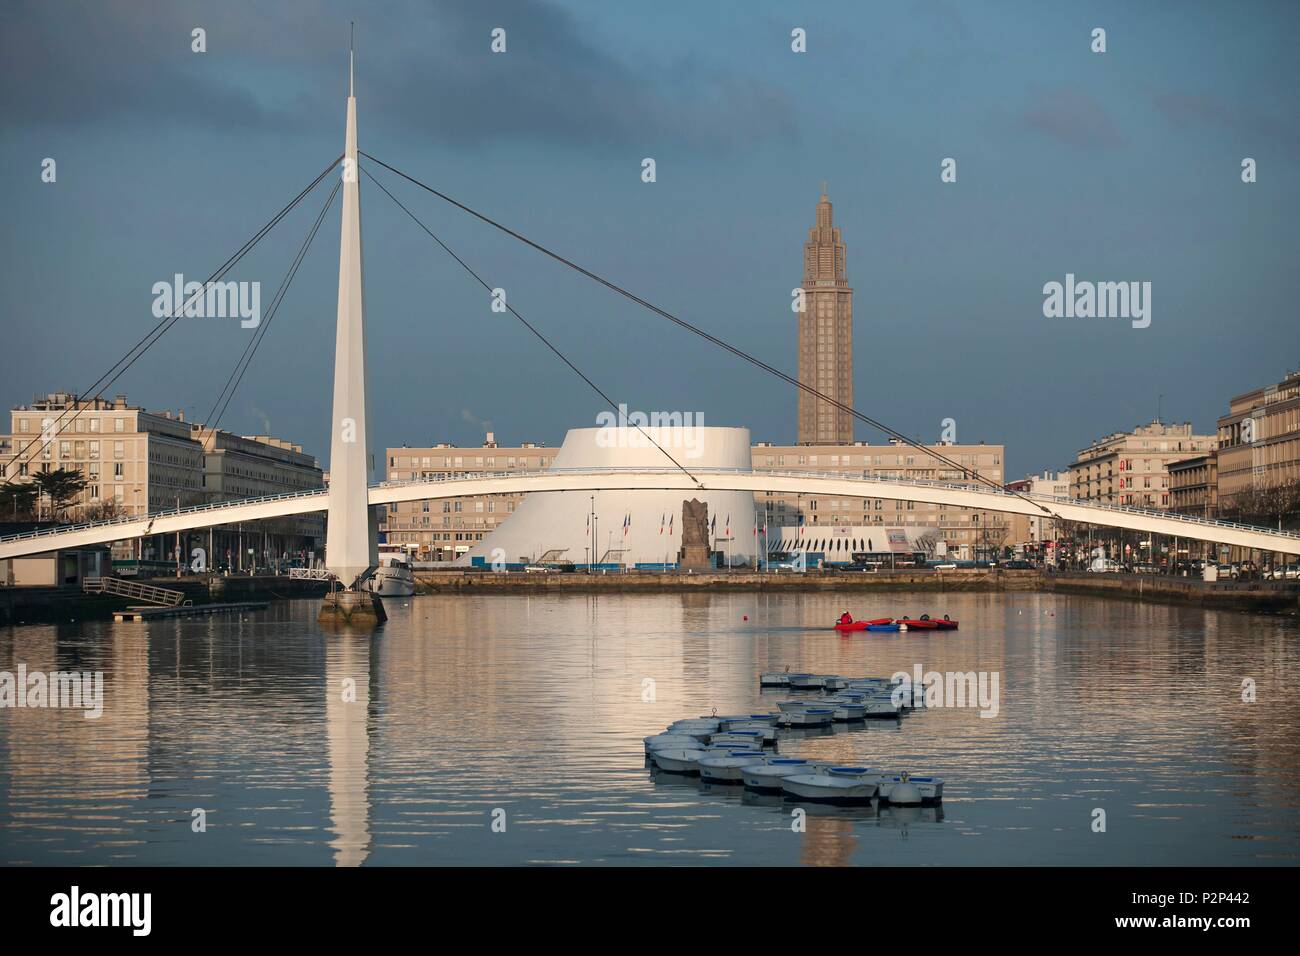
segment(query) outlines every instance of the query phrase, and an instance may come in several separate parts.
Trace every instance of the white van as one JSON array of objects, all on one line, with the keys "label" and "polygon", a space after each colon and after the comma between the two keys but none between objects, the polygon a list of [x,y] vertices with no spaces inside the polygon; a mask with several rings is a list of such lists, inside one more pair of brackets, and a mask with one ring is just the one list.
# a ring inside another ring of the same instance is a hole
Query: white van
[{"label": "white van", "polygon": [[1111,559],[1099,558],[1094,558],[1087,571],[1102,573],[1113,573],[1121,571],[1121,565],[1116,561]]}]

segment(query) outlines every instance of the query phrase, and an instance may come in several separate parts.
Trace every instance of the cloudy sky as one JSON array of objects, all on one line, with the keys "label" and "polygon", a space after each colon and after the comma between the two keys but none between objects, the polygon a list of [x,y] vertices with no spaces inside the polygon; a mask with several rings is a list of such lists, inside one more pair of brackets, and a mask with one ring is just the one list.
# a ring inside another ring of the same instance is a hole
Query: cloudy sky
[{"label": "cloudy sky", "polygon": [[[342,150],[349,20],[355,19],[360,140],[364,149],[792,373],[795,369],[790,291],[801,279],[801,251],[822,180],[828,181],[855,291],[856,405],[869,414],[926,441],[953,417],[961,440],[1006,443],[1009,476],[1063,465],[1092,438],[1151,419],[1157,410],[1209,432],[1231,395],[1275,381],[1300,362],[1298,235],[1300,8],[1291,2],[899,3],[692,0],[551,2],[74,2],[47,0],[0,7],[0,209],[0,400],[8,406],[55,389],[83,391],[154,324],[152,284],[177,274],[204,279]],[[488,295],[370,183],[362,181],[372,447],[445,441],[475,445],[490,428],[501,442],[560,441],[567,427],[594,425],[601,401],[510,317],[490,312]],[[636,409],[703,412],[706,425],[748,425],[756,440],[794,441],[795,392],[377,169],[375,174],[614,398]],[[221,426],[291,438],[326,458],[338,246],[337,204],[311,248]],[[228,319],[184,319],[110,388],[137,403],[205,418],[253,332]],[[1151,282],[1152,323],[1043,317],[1043,285],[1070,273],[1082,280]],[[328,181],[251,252],[230,278],[261,281],[266,304],[328,194]],[[1242,158],[1257,160],[1258,183],[1241,183]],[[939,182],[944,157],[957,159],[957,183]],[[790,51],[792,28],[807,30],[807,53]],[[656,159],[657,183],[641,182],[642,158]],[[490,32],[506,29],[507,53],[492,54]],[[1094,27],[1106,28],[1106,53],[1090,52]],[[57,160],[57,182],[40,181],[44,158]],[[206,30],[207,52],[191,52],[193,28]]]}]

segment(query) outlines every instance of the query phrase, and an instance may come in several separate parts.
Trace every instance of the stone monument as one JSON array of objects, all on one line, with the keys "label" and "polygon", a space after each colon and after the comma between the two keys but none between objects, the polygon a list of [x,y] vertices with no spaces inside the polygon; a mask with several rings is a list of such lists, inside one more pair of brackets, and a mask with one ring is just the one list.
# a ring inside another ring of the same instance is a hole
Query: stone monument
[{"label": "stone monument", "polygon": [[703,569],[712,567],[710,549],[708,539],[708,504],[695,499],[682,502],[682,545],[678,554],[678,566],[684,569]]}]

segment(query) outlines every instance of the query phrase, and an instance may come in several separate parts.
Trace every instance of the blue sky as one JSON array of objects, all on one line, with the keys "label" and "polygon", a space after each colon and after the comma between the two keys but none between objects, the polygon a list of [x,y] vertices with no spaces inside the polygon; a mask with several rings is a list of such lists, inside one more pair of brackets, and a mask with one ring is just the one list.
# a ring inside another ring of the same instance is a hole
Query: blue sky
[{"label": "blue sky", "polygon": [[[1006,443],[1009,476],[1063,465],[1092,438],[1151,419],[1163,394],[1164,417],[1211,431],[1229,396],[1277,380],[1300,359],[1296,293],[1300,9],[1294,3],[630,2],[155,3],[7,3],[0,13],[0,157],[5,225],[0,253],[0,399],[10,405],[54,389],[82,390],[152,325],[153,282],[207,275],[342,149],[348,20],[357,19],[357,86],[361,147],[792,373],[795,319],[788,308],[821,180],[828,180],[855,290],[856,405],[867,413],[926,441],[952,416],[961,440]],[[601,401],[520,327],[375,188],[362,182],[372,448],[437,441],[559,441],[567,427],[594,425]],[[634,408],[703,412],[707,425],[747,424],[756,440],[793,441],[796,397],[792,390],[390,177],[388,186],[612,396]],[[338,245],[337,205],[320,233],[221,426],[291,438],[326,457]],[[112,388],[139,403],[204,418],[251,333],[234,320],[183,320]],[[1069,273],[1086,280],[1152,282],[1152,324],[1043,318],[1042,286]],[[268,300],[327,194],[319,190],[260,245],[231,278],[261,281]],[[808,53],[790,52],[791,28],[807,29]],[[942,158],[957,158],[958,182],[939,182]],[[507,29],[507,53],[490,53],[490,30]],[[1259,182],[1241,183],[1240,161],[1256,158]],[[1092,28],[1107,29],[1107,53],[1089,51]],[[656,158],[658,182],[641,183],[641,159]],[[57,159],[57,183],[40,182],[42,158]],[[190,52],[190,30],[207,30],[207,53]]]}]

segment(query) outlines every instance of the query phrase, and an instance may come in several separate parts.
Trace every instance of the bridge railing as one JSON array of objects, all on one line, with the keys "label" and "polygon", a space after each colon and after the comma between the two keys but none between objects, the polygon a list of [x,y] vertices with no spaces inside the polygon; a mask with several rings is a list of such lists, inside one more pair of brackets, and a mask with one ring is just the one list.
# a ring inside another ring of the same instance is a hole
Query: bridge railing
[{"label": "bridge railing", "polygon": [[[968,483],[894,477],[881,475],[866,477],[841,473],[798,470],[719,468],[689,469],[694,475],[769,475],[791,478],[812,478],[887,483],[907,487],[918,486],[937,489],[969,492],[1005,498],[1023,498],[1045,504],[1071,505],[1102,509],[1112,512],[1173,520],[1204,527],[1266,533],[1300,540],[1300,533],[1184,514],[1160,509],[1107,503],[1042,493],[1016,492],[977,486]],[[539,471],[505,471],[464,474],[441,478],[428,478],[384,481],[373,487],[399,487],[415,485],[478,481],[489,478],[533,477],[568,473],[579,474],[625,473],[680,474],[678,469],[663,467],[608,467],[555,468]]]},{"label": "bridge railing", "polygon": [[61,534],[150,521],[162,518],[247,505],[251,505],[289,499],[309,497],[326,494],[327,488],[317,488],[303,491],[225,500],[149,513],[142,515],[123,515],[112,518],[66,525],[58,525],[22,533],[0,536],[0,542],[33,539],[53,534]]},{"label": "bridge railing", "polygon": [[[787,478],[813,478],[895,484],[901,487],[920,487],[967,492],[1005,498],[1020,497],[1047,505],[1073,505],[1144,517],[1155,517],[1208,528],[1262,533],[1300,540],[1300,533],[1182,514],[1158,509],[1112,504],[1039,493],[1015,493],[1000,489],[974,487],[969,483],[903,478],[881,475],[866,477],[841,473],[792,470],[725,468],[690,469],[694,475],[768,475]],[[155,519],[327,494],[326,487],[302,491],[208,503],[138,516],[121,516],[106,520],[59,526],[0,537],[0,541],[35,539],[43,536],[151,521]],[[382,481],[371,488],[411,487],[416,485],[469,483],[494,478],[529,478],[571,474],[613,474],[633,472],[643,474],[681,474],[678,469],[663,467],[611,467],[607,466],[471,473],[442,477]]]}]

